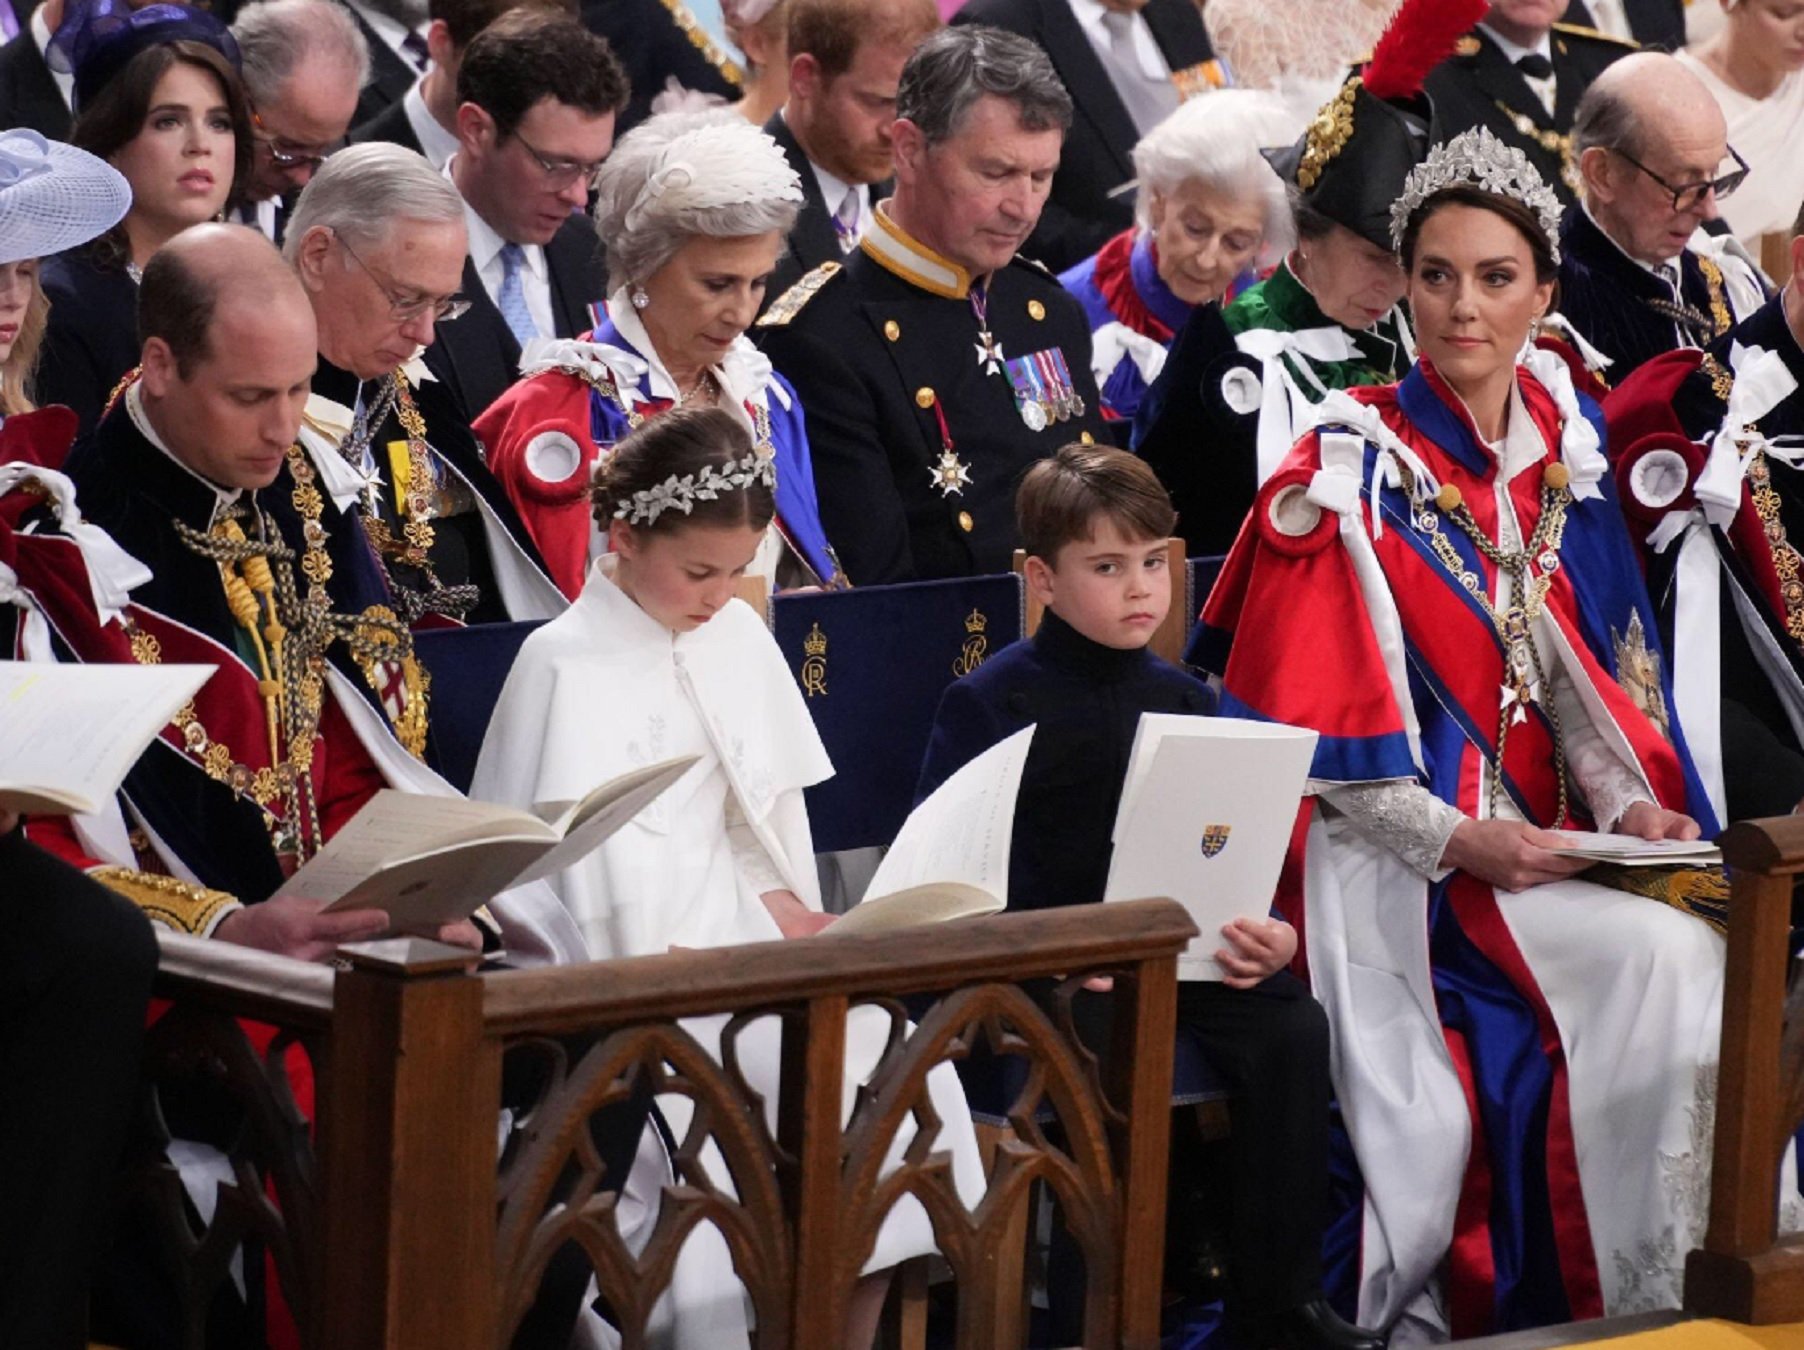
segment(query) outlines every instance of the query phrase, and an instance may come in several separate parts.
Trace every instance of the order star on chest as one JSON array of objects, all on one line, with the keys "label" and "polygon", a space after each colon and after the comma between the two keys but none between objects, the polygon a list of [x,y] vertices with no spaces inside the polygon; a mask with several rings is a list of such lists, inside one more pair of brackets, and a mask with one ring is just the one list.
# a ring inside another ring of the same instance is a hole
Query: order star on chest
[{"label": "order star on chest", "polygon": [[969,466],[960,460],[949,446],[944,448],[936,463],[929,466],[928,470],[932,484],[946,497],[956,494],[962,494],[963,487],[971,483]]}]

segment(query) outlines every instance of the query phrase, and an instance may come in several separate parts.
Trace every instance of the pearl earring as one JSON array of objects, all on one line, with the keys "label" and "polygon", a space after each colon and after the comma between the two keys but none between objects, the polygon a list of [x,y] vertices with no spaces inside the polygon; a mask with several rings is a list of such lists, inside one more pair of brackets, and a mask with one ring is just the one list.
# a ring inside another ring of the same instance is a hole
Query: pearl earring
[{"label": "pearl earring", "polygon": [[632,287],[630,297],[631,303],[636,310],[643,311],[650,305],[650,297],[642,286],[636,285]]}]

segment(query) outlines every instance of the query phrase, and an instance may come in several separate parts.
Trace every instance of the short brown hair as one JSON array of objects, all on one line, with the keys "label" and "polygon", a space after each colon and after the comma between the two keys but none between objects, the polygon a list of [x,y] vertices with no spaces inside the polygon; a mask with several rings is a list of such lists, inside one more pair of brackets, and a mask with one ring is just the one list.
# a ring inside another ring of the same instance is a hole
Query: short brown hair
[{"label": "short brown hair", "polygon": [[544,98],[573,108],[591,119],[623,110],[629,98],[627,75],[606,41],[567,14],[549,10],[513,8],[498,17],[472,39],[459,64],[456,94],[459,103],[474,103],[491,116],[501,137],[512,135],[528,112]]},{"label": "short brown hair", "polygon": [[1151,541],[1171,536],[1178,516],[1165,489],[1149,466],[1135,455],[1107,446],[1075,443],[1064,446],[1053,456],[1033,465],[1023,479],[1016,498],[1017,525],[1026,553],[1053,564],[1060,549],[1071,542],[1093,540],[1098,517],[1108,518],[1128,538]]},{"label": "short brown hair", "polygon": [[[592,488],[594,519],[606,531],[621,504],[672,479],[693,478],[707,468],[720,469],[753,453],[751,435],[739,419],[718,407],[677,408],[649,420],[623,438],[598,464]],[[633,525],[634,530],[673,531],[686,525],[731,526],[743,524],[762,531],[775,513],[774,490],[759,480],[739,489],[725,490],[712,498],[692,497],[689,511],[665,509],[652,522]]]},{"label": "short brown hair", "polygon": [[911,51],[919,42],[942,26],[934,0],[787,0],[787,50],[791,58],[805,52],[814,58],[825,81],[839,77],[849,69],[863,44],[896,45]]},{"label": "short brown hair", "polygon": [[137,319],[140,348],[152,338],[159,338],[168,346],[182,381],[192,378],[193,371],[211,358],[210,331],[221,289],[216,280],[199,275],[189,264],[185,252],[178,249],[158,249],[145,265],[138,291]]}]

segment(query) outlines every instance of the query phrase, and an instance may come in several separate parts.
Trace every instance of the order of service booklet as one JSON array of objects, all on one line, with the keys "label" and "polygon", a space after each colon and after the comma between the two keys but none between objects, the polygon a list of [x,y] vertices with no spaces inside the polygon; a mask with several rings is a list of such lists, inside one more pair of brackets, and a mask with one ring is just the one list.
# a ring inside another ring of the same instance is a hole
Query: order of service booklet
[{"label": "order of service booklet", "polygon": [[998,912],[1006,907],[1010,846],[1019,786],[1035,727],[1031,725],[989,748],[951,775],[910,813],[867,888],[866,897],[821,932],[824,937],[873,933]]},{"label": "order of service booklet", "polygon": [[331,901],[325,913],[368,908],[386,910],[395,931],[427,931],[464,919],[497,894],[565,869],[595,850],[698,761],[694,755],[634,769],[593,789],[577,803],[543,813],[457,797],[439,797],[386,789],[378,793],[275,893]]},{"label": "order of service booklet", "polygon": [[1705,840],[1646,840],[1635,836],[1556,829],[1555,834],[1567,843],[1566,851],[1574,857],[1626,867],[1708,867],[1722,864],[1720,848]]},{"label": "order of service booklet", "polygon": [[1183,903],[1200,930],[1179,959],[1179,979],[1218,980],[1223,976],[1212,954],[1223,946],[1222,928],[1237,917],[1267,917],[1317,742],[1316,732],[1275,723],[1177,714],[1144,713],[1139,721],[1113,834],[1114,848],[1104,901],[1166,896]]},{"label": "order of service booklet", "polygon": [[67,664],[0,660],[0,808],[20,814],[61,815],[96,812],[111,797],[144,750],[217,669],[211,665],[156,665]]}]

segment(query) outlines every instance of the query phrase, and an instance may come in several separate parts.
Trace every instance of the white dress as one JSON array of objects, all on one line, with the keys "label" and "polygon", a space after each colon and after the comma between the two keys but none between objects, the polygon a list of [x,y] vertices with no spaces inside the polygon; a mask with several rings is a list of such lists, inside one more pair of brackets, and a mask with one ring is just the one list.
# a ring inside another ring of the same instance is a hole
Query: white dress
[{"label": "white dress", "polygon": [[[673,635],[614,585],[606,558],[595,565],[583,592],[567,613],[534,633],[524,644],[495,710],[473,783],[473,797],[531,807],[575,801],[596,784],[636,766],[693,754],[701,757],[688,773],[597,851],[550,882],[598,959],[662,953],[674,945],[699,948],[775,940],[781,936],[760,895],[786,888],[815,910],[820,904],[803,790],[833,771],[778,647],[752,609],[735,599],[699,630]],[[746,1341],[745,1306],[724,1242],[711,1227],[692,1234],[678,1263],[659,1343],[710,1349]],[[942,1064],[928,1080],[941,1123],[938,1147],[950,1151],[961,1196],[974,1208],[985,1185],[967,1105],[953,1068]],[[739,1062],[750,1086],[763,1095],[772,1134],[779,1097],[780,1031],[775,1019],[763,1019],[738,1037]],[[936,1249],[924,1210],[910,1197],[890,1212],[866,1270],[879,1270]],[[620,1211],[629,1239],[649,1236],[667,1169],[649,1129]],[[885,1046],[889,1021],[877,1009],[863,1008],[850,1016],[843,1107],[849,1119],[857,1089],[872,1073]],[[685,1019],[684,1028],[717,1059],[725,1017]],[[678,1139],[690,1123],[687,1098],[658,1099]],[[725,1163],[709,1152],[710,1175],[725,1180]],[[890,1154],[897,1161],[910,1138],[904,1130]]]}]

